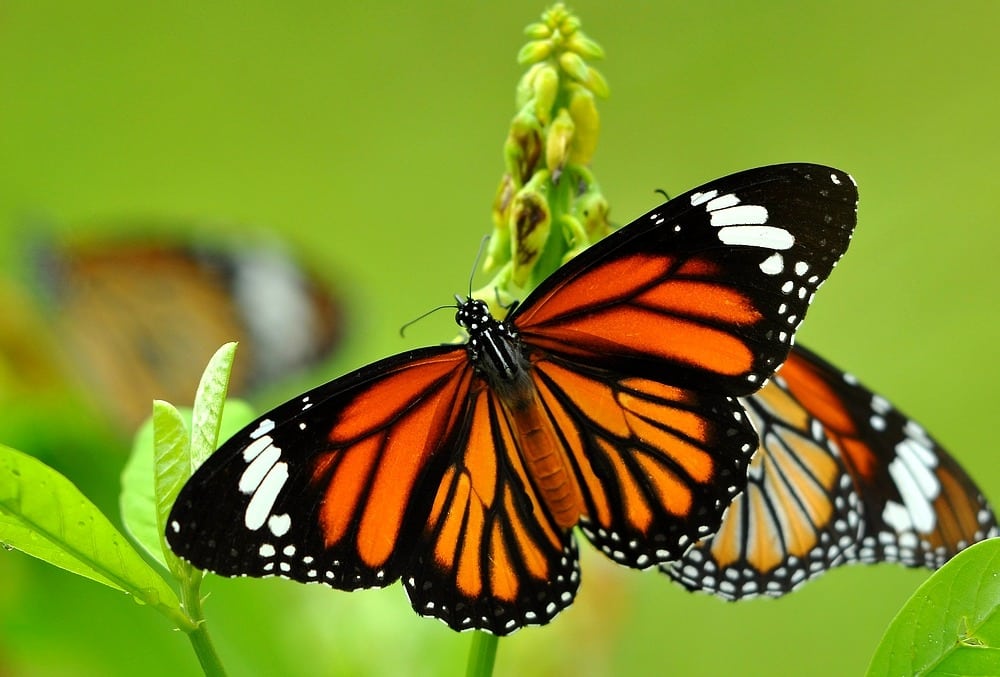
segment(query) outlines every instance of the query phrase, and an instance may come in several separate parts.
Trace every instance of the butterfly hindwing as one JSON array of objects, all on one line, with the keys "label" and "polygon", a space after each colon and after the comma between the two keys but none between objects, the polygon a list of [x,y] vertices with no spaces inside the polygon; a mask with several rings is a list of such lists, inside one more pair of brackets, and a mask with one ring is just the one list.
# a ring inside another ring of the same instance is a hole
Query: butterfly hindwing
[{"label": "butterfly hindwing", "polygon": [[441,482],[423,532],[422,544],[404,583],[414,609],[420,614],[438,617],[456,629],[479,628],[502,636],[524,625],[544,624],[572,602],[580,581],[577,551],[572,532],[559,526],[545,510],[520,457],[516,437],[499,399],[480,381],[471,384],[471,405],[457,428],[455,454]]},{"label": "butterfly hindwing", "polygon": [[551,357],[537,360],[533,366],[542,403],[562,434],[586,508],[580,525],[585,535],[608,556],[621,564],[641,569],[680,555],[691,543],[716,529],[724,509],[746,483],[746,466],[756,444],[756,436],[735,399],[670,386],[661,380],[638,376],[624,377]]},{"label": "butterfly hindwing", "polygon": [[757,390],[785,358],[812,297],[847,248],[856,221],[857,189],[849,174],[818,165],[792,164],[760,168],[730,175],[667,202],[584,252],[544,281],[511,316],[527,344],[570,359],[624,373],[659,373],[673,385],[743,396]]}]

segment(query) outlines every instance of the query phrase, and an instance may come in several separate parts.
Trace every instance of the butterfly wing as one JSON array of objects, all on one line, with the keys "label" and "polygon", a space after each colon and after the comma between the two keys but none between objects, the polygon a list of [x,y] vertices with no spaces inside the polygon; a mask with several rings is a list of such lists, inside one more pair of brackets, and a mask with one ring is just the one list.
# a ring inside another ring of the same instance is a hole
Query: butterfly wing
[{"label": "butterfly wing", "polygon": [[577,550],[571,531],[560,526],[542,503],[519,452],[520,441],[499,398],[482,380],[473,379],[469,392],[469,406],[456,424],[452,458],[441,480],[423,527],[420,546],[403,582],[415,611],[439,618],[456,630],[475,628],[503,636],[525,625],[544,624],[573,602],[580,580]]},{"label": "butterfly wing", "polygon": [[813,295],[847,247],[856,218],[857,192],[849,175],[827,167],[796,164],[756,169],[729,176],[677,197],[588,249],[545,281],[510,316],[525,344],[546,409],[562,432],[587,509],[581,523],[590,541],[618,562],[640,568],[677,558],[691,542],[715,531],[730,500],[745,487],[747,462],[756,444],[755,432],[734,397],[756,391],[786,357],[795,331]]},{"label": "butterfly wing", "polygon": [[152,397],[189,405],[201,372],[200,365],[225,341],[240,340],[242,357],[230,377],[230,392],[243,393],[318,362],[335,348],[342,330],[340,308],[326,285],[310,276],[281,248],[254,244],[228,248],[195,247],[170,240],[147,238],[45,248],[38,257],[39,279],[50,301],[56,332],[84,386],[131,431],[148,415]]},{"label": "butterfly wing", "polygon": [[997,522],[990,506],[977,486],[952,457],[915,421],[904,415],[885,399],[864,387],[851,374],[846,374],[811,352],[801,350],[798,359],[789,363],[785,381],[790,392],[819,419],[837,445],[863,505],[863,531],[857,551],[858,560],[865,562],[894,561],[910,566],[938,567],[967,546],[997,533]]},{"label": "butterfly wing", "polygon": [[299,396],[248,425],[207,460],[180,492],[168,519],[167,540],[174,552],[199,568],[227,576],[281,576],[302,582],[321,582],[341,590],[387,586],[401,577],[415,611],[441,619],[457,630],[477,628],[504,635],[522,625],[544,623],[571,603],[579,583],[578,559],[571,533],[556,526],[542,509],[521,463],[511,430],[493,394],[471,368],[463,346],[443,346],[416,351],[383,360]]},{"label": "butterfly wing", "polygon": [[920,426],[856,381],[809,351],[797,346],[774,381],[744,401],[760,435],[761,445],[751,464],[747,491],[733,502],[718,532],[694,546],[679,561],[665,566],[664,571],[690,589],[708,591],[731,600],[763,595],[780,596],[833,567],[854,562],[892,562],[937,568],[967,545],[997,534],[997,524],[990,506],[967,474]]},{"label": "butterfly wing", "polygon": [[643,569],[680,555],[690,544],[716,529],[724,509],[746,483],[746,467],[756,445],[756,435],[735,399],[667,385],[662,379],[619,374],[550,356],[537,356],[532,365],[540,401],[559,432],[585,507],[579,524],[589,540],[610,558],[623,565]]},{"label": "butterfly wing", "polygon": [[740,396],[756,391],[787,356],[793,337],[816,291],[846,250],[856,221],[857,191],[851,176],[832,168],[805,164],[787,164],[748,170],[719,179],[664,204],[585,251],[544,281],[511,316],[526,344],[583,363],[624,374],[662,374],[675,386]]},{"label": "butterfly wing", "polygon": [[173,506],[165,533],[174,552],[197,567],[223,575],[281,575],[301,581],[322,581],[342,589],[381,587],[398,578],[417,544],[418,527],[448,462],[443,452],[454,417],[460,415],[469,372],[463,347],[444,346],[414,351],[383,360],[296,397],[245,427],[210,456],[182,489]]}]

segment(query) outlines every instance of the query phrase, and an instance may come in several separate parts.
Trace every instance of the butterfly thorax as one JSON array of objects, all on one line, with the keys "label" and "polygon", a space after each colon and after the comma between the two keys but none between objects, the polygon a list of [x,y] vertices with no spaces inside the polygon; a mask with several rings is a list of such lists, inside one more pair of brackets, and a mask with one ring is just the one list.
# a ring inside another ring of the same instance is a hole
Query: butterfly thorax
[{"label": "butterfly thorax", "polygon": [[584,509],[581,489],[572,471],[565,447],[539,396],[523,346],[515,331],[492,316],[484,302],[469,298],[459,306],[456,320],[469,334],[468,350],[471,362],[479,376],[485,379],[502,406],[506,421],[514,433],[518,451],[540,497],[559,526],[569,529],[578,523]]},{"label": "butterfly thorax", "polygon": [[473,299],[468,299],[460,305],[456,317],[456,322],[465,329],[469,336],[467,347],[470,360],[477,372],[486,378],[490,385],[502,391],[511,387],[511,384],[523,380],[528,368],[520,342],[515,331],[507,325],[493,317],[485,302]]}]

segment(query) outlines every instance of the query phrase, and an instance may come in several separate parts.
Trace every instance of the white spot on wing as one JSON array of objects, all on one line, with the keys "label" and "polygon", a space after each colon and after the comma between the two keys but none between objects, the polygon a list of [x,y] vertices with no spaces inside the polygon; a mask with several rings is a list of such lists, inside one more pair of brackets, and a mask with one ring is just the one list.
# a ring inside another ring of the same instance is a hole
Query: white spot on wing
[{"label": "white spot on wing", "polygon": [[244,518],[245,526],[251,530],[256,530],[263,526],[271,512],[279,493],[283,487],[289,476],[287,463],[279,462],[271,467],[252,496],[247,506]]},{"label": "white spot on wing", "polygon": [[254,460],[261,452],[272,444],[273,440],[269,435],[265,437],[260,437],[246,447],[242,453],[244,460],[248,463]]},{"label": "white spot on wing", "polygon": [[291,524],[291,520],[289,514],[282,514],[280,515],[272,515],[268,520],[268,527],[272,534],[277,537],[282,537],[289,531]]},{"label": "white spot on wing", "polygon": [[884,522],[897,532],[903,532],[913,529],[913,524],[910,515],[906,508],[902,505],[895,501],[889,500],[886,504],[883,510],[882,518]]},{"label": "white spot on wing", "polygon": [[740,204],[739,198],[733,194],[728,194],[715,198],[709,201],[705,206],[707,211],[713,212],[734,207]]},{"label": "white spot on wing", "polygon": [[275,427],[275,423],[271,418],[261,420],[258,426],[250,435],[251,439],[256,439],[272,431]]},{"label": "white spot on wing", "polygon": [[710,221],[711,225],[717,227],[722,227],[734,225],[762,225],[768,222],[768,212],[765,207],[758,205],[739,205],[711,212]]},{"label": "white spot on wing", "polygon": [[768,275],[779,275],[784,269],[784,259],[781,253],[776,252],[760,263],[759,266],[762,272]]},{"label": "white spot on wing", "polygon": [[[925,490],[933,490],[936,495],[937,489],[937,483],[936,479],[925,466],[920,466],[916,476],[911,472],[912,468],[908,462],[904,460],[904,456],[900,455],[889,464],[888,471],[899,491],[913,527],[922,532],[927,533],[933,530],[935,522],[935,513]],[[933,486],[928,486],[928,476]]]},{"label": "white spot on wing", "polygon": [[794,237],[785,229],[768,226],[746,225],[728,226],[721,228],[718,234],[719,239],[725,244],[750,246],[778,250],[790,249],[794,244]]},{"label": "white spot on wing", "polygon": [[902,459],[910,472],[918,482],[923,493],[928,499],[935,499],[938,495],[940,489],[938,481],[932,470],[936,466],[937,460],[928,450],[913,440],[903,440],[896,445],[896,451],[898,458]]},{"label": "white spot on wing", "polygon": [[[280,457],[281,449],[269,443],[265,450],[257,455],[244,471],[241,476],[238,485],[239,491],[244,494],[249,494],[255,491]],[[258,441],[270,441],[269,436]]]},{"label": "white spot on wing", "polygon": [[690,199],[692,206],[697,206],[715,198],[718,194],[718,190],[712,190],[704,193],[698,192],[692,194]]}]

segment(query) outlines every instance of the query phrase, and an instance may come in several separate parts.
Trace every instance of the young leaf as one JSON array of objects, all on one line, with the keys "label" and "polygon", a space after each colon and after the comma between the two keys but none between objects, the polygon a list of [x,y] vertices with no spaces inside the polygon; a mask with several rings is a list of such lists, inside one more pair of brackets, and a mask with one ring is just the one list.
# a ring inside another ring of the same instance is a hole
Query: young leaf
[{"label": "young leaf", "polygon": [[[217,447],[224,403],[237,344],[231,341],[218,349],[211,359],[202,376],[195,397],[192,422],[191,453],[191,467],[188,475],[201,465],[204,461]],[[168,510],[177,494],[175,490],[167,506]],[[179,484],[176,489],[181,489]]]},{"label": "young leaf", "polygon": [[[153,417],[142,424],[135,436],[132,451],[123,470],[121,478],[122,486],[119,503],[123,524],[128,535],[151,557],[165,568],[169,568],[161,541],[162,537],[157,521],[157,513],[153,485]],[[154,412],[160,403],[154,401]],[[187,440],[185,430],[183,439]]]},{"label": "young leaf", "polygon": [[977,544],[960,553],[926,581],[907,602],[894,619],[879,645],[868,669],[868,675],[901,674],[1000,674],[1000,537]]},{"label": "young leaf", "polygon": [[[153,417],[145,422],[136,435],[131,454],[122,474],[122,489],[120,504],[123,521],[128,534],[154,559],[165,567],[169,569],[163,543],[163,531],[159,528],[157,502],[154,496],[154,464]],[[165,505],[167,512],[180,487],[190,475],[190,462],[186,445],[182,459],[176,460],[169,456],[164,459],[160,474],[161,480],[177,486],[168,492],[170,496]],[[254,410],[242,400],[231,400],[226,403],[219,435],[224,438],[236,433],[254,418]],[[191,408],[179,408],[183,429],[169,432],[171,436],[178,434],[187,442],[192,416]],[[164,408],[173,409],[169,404],[159,402],[153,404],[161,426],[171,429],[168,423],[170,415]]]},{"label": "young leaf", "polygon": [[189,568],[170,551],[166,544],[164,531],[166,520],[173,502],[184,483],[190,475],[190,443],[185,423],[179,411],[169,403],[157,400],[153,406],[153,466],[155,470],[153,477],[149,478],[153,496],[157,545],[163,554],[171,571],[181,580],[189,573]]},{"label": "young leaf", "polygon": [[175,593],[159,574],[148,565],[126,539],[110,522],[67,478],[30,456],[0,444],[0,542],[59,567],[130,594],[138,601],[153,606],[173,620],[178,627],[187,628],[190,623],[181,611]]}]

